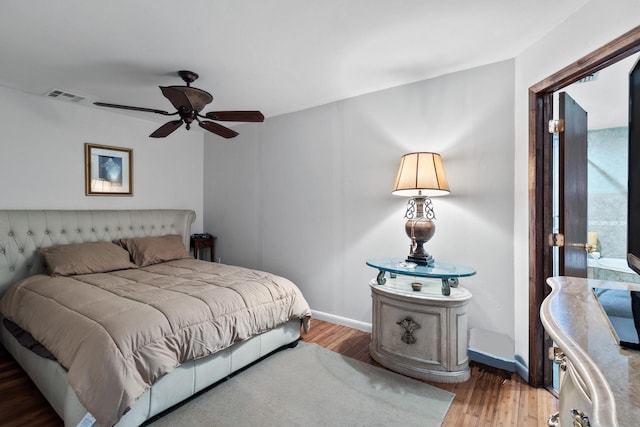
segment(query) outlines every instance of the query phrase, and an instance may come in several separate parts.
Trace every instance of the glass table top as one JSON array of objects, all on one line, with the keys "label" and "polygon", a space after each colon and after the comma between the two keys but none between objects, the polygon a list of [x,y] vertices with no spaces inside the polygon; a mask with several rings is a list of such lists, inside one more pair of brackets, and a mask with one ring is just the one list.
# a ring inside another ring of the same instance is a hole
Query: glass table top
[{"label": "glass table top", "polygon": [[476,271],[472,268],[464,266],[437,262],[430,266],[422,266],[407,262],[400,258],[374,258],[366,261],[367,265],[382,271],[404,275],[408,275],[418,277],[443,278],[451,278],[466,277],[475,275]]}]

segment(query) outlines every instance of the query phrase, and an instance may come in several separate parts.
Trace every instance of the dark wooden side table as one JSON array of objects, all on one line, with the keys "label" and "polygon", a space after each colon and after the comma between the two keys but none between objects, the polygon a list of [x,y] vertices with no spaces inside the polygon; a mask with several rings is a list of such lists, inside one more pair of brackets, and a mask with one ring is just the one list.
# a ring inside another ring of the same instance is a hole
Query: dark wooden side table
[{"label": "dark wooden side table", "polygon": [[199,254],[201,249],[208,248],[210,249],[210,261],[213,262],[215,261],[215,245],[216,237],[208,234],[197,234],[191,236],[190,242],[190,246],[193,250],[193,252],[195,259],[200,259]]}]

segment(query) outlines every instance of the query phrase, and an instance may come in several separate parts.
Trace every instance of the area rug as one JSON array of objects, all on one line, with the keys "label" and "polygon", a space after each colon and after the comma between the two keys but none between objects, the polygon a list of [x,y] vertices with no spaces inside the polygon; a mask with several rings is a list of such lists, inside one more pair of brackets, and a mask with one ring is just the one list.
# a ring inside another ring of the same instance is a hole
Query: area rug
[{"label": "area rug", "polygon": [[454,394],[398,374],[346,357],[313,344],[301,342],[296,348],[281,350],[201,394],[149,424],[153,427],[183,427],[308,426],[352,427],[357,426],[440,426],[454,398]]}]

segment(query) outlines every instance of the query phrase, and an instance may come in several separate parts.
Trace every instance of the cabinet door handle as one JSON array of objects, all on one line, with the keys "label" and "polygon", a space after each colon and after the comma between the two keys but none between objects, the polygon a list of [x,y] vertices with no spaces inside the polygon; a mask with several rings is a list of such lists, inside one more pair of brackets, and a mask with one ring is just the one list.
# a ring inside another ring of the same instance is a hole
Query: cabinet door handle
[{"label": "cabinet door handle", "polygon": [[558,365],[561,370],[566,371],[567,359],[563,352],[556,352],[553,359],[554,363]]},{"label": "cabinet door handle", "polygon": [[554,412],[556,413],[551,414],[548,419],[548,427],[558,427],[560,426],[559,419],[559,412]]},{"label": "cabinet door handle", "polygon": [[590,423],[589,418],[585,415],[583,411],[575,409],[571,409],[570,413],[573,420],[573,427],[590,427]]}]

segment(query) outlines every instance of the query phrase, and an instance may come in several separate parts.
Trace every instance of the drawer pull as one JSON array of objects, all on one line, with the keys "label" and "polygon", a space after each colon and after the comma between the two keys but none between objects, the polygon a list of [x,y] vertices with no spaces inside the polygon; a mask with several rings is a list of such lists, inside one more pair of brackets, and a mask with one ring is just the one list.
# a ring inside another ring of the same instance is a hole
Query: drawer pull
[{"label": "drawer pull", "polygon": [[563,352],[556,352],[554,356],[553,360],[555,364],[557,364],[561,370],[565,371],[567,367],[567,359]]},{"label": "drawer pull", "polygon": [[414,344],[417,340],[413,333],[413,332],[418,329],[422,327],[414,321],[411,317],[407,317],[401,321],[395,322],[405,330],[401,338],[404,343],[410,344]]},{"label": "drawer pull", "polygon": [[551,414],[548,419],[548,427],[559,427],[559,412],[554,412],[556,413]]},{"label": "drawer pull", "polygon": [[573,427],[590,427],[590,423],[589,418],[585,416],[584,412],[576,409],[571,409],[570,413],[573,420]]}]

